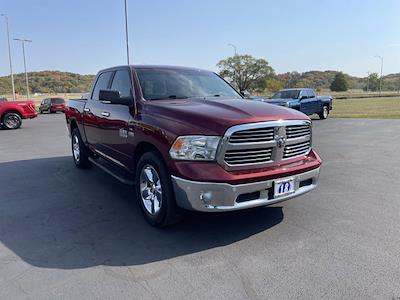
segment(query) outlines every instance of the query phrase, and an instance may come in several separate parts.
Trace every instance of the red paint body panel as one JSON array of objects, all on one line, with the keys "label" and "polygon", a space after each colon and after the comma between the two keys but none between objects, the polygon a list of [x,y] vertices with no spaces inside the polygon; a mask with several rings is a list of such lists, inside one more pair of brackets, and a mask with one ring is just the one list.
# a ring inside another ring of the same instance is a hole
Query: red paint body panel
[{"label": "red paint body panel", "polygon": [[10,102],[0,102],[0,119],[6,114],[10,112],[15,112],[19,113],[23,120],[24,119],[31,119],[37,117],[37,114],[35,109],[35,105],[33,101],[12,101]]},{"label": "red paint body panel", "polygon": [[[90,148],[99,150],[133,173],[135,172],[135,150],[144,143],[153,145],[161,154],[172,175],[193,181],[212,182],[223,182],[233,184],[239,184],[284,177],[305,172],[317,168],[321,165],[321,160],[313,150],[306,156],[299,157],[267,168],[241,171],[227,171],[216,162],[200,162],[172,160],[169,155],[169,149],[178,136],[187,135],[214,135],[223,136],[227,129],[235,125],[250,123],[283,120],[310,120],[307,116],[295,110],[259,102],[241,99],[220,99],[203,101],[205,99],[175,100],[164,100],[148,101],[144,100],[134,67],[130,67],[135,101],[132,107],[118,105],[104,104],[95,100],[70,100],[65,110],[66,118],[69,129],[74,126],[78,127],[84,141]],[[100,117],[103,111],[110,112],[110,117]],[[126,131],[126,138],[121,137],[120,130]],[[119,69],[117,67],[106,71]]]},{"label": "red paint body panel", "polygon": [[51,107],[51,111],[56,112],[56,111],[60,111],[64,112],[65,110],[65,106],[66,108],[65,104],[53,104],[52,102]]},{"label": "red paint body panel", "polygon": [[288,161],[284,164],[262,169],[256,169],[241,171],[227,171],[218,164],[213,162],[193,162],[181,161],[174,164],[174,175],[188,180],[204,182],[217,182],[233,184],[241,184],[254,182],[268,180],[290,176],[300,173],[306,172],[319,167],[321,164],[321,158],[312,150],[309,155]]}]

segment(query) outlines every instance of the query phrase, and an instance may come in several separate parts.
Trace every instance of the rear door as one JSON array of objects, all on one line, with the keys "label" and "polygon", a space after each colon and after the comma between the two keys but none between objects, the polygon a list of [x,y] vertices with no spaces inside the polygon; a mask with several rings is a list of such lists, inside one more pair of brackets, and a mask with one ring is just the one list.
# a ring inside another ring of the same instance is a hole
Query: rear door
[{"label": "rear door", "polygon": [[103,105],[99,100],[99,91],[102,90],[108,89],[110,84],[113,73],[112,71],[106,71],[98,75],[92,93],[89,98],[86,102],[83,113],[84,128],[88,143],[93,148],[99,149],[102,138],[101,128],[100,126],[101,118],[100,118],[103,106]]}]

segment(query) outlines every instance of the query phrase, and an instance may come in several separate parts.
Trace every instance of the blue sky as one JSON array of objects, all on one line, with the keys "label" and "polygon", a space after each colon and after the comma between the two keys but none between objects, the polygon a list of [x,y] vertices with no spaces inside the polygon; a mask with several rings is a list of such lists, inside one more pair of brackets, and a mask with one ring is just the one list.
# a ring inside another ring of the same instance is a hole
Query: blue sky
[{"label": "blue sky", "polygon": [[[257,0],[238,1],[234,0],[207,0],[195,1],[173,0],[129,0],[129,25],[131,45],[131,60],[135,63],[181,65],[216,70],[216,64],[220,59],[233,54],[233,49],[226,44],[234,43],[241,54],[249,54],[267,59],[277,72],[317,70],[340,70],[358,76],[365,76],[368,71],[379,71],[380,63],[374,55],[383,55],[385,60],[384,74],[400,72],[400,0],[333,0],[283,0],[279,1]],[[11,36],[33,39],[27,49],[29,70],[62,70],[85,74],[96,73],[98,69],[125,63],[124,22],[123,0],[65,0],[0,0],[0,13],[7,13],[10,20]],[[9,73],[4,19],[0,19],[0,76]],[[15,72],[23,72],[21,46],[12,41],[12,54]]]}]

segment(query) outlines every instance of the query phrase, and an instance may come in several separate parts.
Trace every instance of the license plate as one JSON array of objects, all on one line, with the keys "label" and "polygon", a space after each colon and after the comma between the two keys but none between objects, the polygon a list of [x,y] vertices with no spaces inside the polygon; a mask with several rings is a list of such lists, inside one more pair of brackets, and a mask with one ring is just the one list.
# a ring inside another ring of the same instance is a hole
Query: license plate
[{"label": "license plate", "polygon": [[279,197],[285,195],[290,194],[295,192],[295,182],[294,178],[288,178],[286,179],[275,181],[274,188],[274,197]]}]

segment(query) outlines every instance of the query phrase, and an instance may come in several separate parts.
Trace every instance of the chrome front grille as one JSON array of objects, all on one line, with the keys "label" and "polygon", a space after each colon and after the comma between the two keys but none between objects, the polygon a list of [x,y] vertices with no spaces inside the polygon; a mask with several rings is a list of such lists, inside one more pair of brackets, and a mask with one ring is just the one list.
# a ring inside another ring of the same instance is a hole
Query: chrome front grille
[{"label": "chrome front grille", "polygon": [[283,156],[284,159],[289,158],[295,157],[301,155],[307,154],[309,150],[311,145],[310,146],[310,141],[305,141],[307,142],[303,142],[295,144],[288,145],[284,147],[284,151]]},{"label": "chrome front grille", "polygon": [[234,126],[228,129],[224,137],[218,153],[218,162],[227,169],[232,170],[236,170],[262,167],[277,164],[281,161],[298,157],[308,154],[311,148],[311,121],[291,120],[289,121],[279,121],[255,123]]},{"label": "chrome front grille", "polygon": [[243,150],[230,150],[226,151],[225,156],[225,162],[231,165],[249,164],[269,162],[271,159],[273,148],[267,148],[265,149]]},{"label": "chrome front grille", "polygon": [[311,135],[311,125],[293,125],[291,126],[287,126],[286,129],[286,135],[287,139],[302,137],[304,136]]},{"label": "chrome front grille", "polygon": [[274,139],[274,128],[261,128],[257,129],[251,129],[238,131],[233,133],[229,138],[229,142],[233,144],[246,143],[261,142],[270,141]]}]

